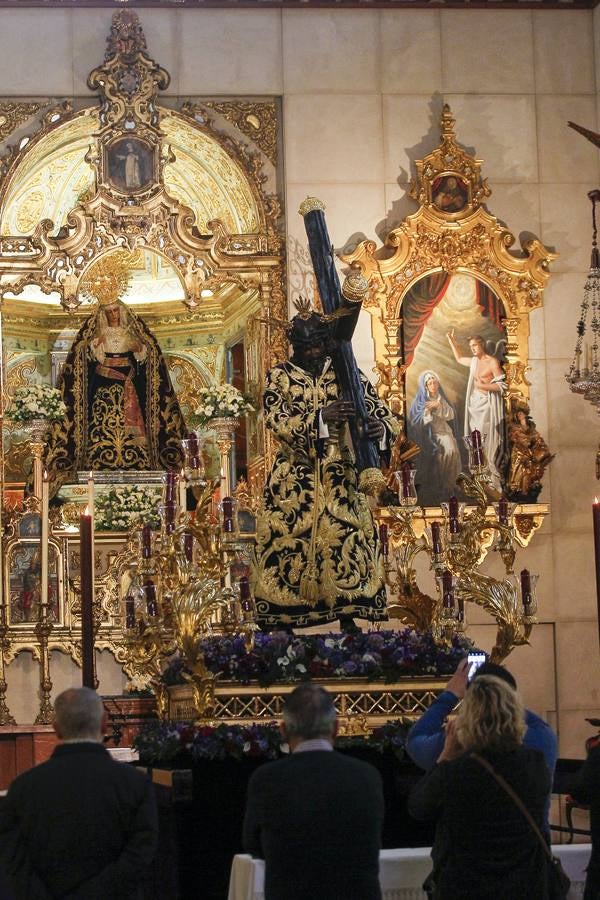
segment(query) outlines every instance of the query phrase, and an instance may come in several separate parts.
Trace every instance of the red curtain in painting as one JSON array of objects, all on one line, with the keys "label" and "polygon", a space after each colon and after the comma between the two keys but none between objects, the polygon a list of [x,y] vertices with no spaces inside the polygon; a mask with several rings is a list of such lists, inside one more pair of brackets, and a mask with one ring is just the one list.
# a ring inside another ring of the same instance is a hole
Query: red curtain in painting
[{"label": "red curtain in painting", "polygon": [[408,303],[404,302],[402,310],[403,326],[404,366],[410,365],[414,357],[415,350],[421,338],[425,326],[433,311],[442,299],[448,287],[451,277],[445,273],[435,273],[423,278],[412,287],[409,295],[410,299]]},{"label": "red curtain in painting", "polygon": [[494,292],[484,283],[476,278],[476,301],[484,317],[491,319],[499,330],[503,332],[505,329],[503,319],[505,314],[503,305]]}]

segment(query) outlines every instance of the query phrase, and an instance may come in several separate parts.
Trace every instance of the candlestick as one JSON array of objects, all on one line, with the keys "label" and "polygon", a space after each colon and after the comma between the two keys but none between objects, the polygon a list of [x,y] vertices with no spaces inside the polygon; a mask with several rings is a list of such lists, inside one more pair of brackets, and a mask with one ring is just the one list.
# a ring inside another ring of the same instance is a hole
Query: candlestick
[{"label": "candlestick", "polygon": [[40,599],[41,604],[45,606],[48,602],[48,567],[49,545],[49,483],[48,472],[44,470],[42,479],[41,496],[41,525],[40,582],[40,586],[41,590]]},{"label": "candlestick", "polygon": [[155,618],[158,614],[158,607],[156,589],[155,585],[150,578],[146,578],[143,585],[143,588],[146,599],[147,609],[147,613],[150,618]]},{"label": "candlestick", "polygon": [[389,553],[389,538],[388,525],[385,523],[381,523],[379,526],[379,536],[381,548],[382,556],[387,557]]},{"label": "candlestick", "polygon": [[410,495],[411,467],[409,463],[404,463],[401,468],[402,494],[403,498],[408,498]]},{"label": "candlestick", "polygon": [[89,471],[88,478],[88,511],[91,521],[91,544],[92,548],[91,563],[91,578],[92,606],[95,594],[95,560],[94,556],[95,534],[95,489],[93,471]]},{"label": "candlestick", "polygon": [[165,505],[175,502],[175,490],[178,474],[174,471],[167,471],[163,477],[165,486]]},{"label": "candlestick", "polygon": [[523,569],[520,574],[521,590],[523,606],[526,607],[530,606],[532,602],[531,577],[529,572],[527,569]]},{"label": "candlestick", "polygon": [[441,538],[441,530],[440,523],[434,521],[431,526],[432,544],[433,553],[437,555],[441,553],[443,549]]},{"label": "candlestick", "polygon": [[93,598],[92,579],[92,563],[93,553],[91,517],[86,509],[85,513],[80,516],[80,572],[81,626],[82,661],[82,686],[95,689],[94,658]]},{"label": "candlestick", "polygon": [[592,509],[593,509],[593,514],[594,548],[595,560],[596,582],[597,604],[599,627],[599,641],[600,639],[600,502],[596,496]]}]

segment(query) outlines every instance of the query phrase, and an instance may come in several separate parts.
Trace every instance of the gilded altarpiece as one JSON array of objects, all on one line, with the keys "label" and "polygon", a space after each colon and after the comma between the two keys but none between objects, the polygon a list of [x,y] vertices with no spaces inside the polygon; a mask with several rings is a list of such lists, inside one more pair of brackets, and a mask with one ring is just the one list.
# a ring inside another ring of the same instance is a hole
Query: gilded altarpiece
[{"label": "gilded altarpiece", "polygon": [[[2,349],[2,472],[5,577],[1,586],[3,664],[24,648],[38,656],[35,537],[21,535],[19,506],[31,461],[30,441],[23,429],[4,415],[16,390],[34,382],[54,385],[75,335],[92,309],[80,289],[91,266],[108,253],[128,252],[133,276],[124,302],[143,320],[159,343],[186,422],[193,428],[197,391],[203,386],[226,379],[229,348],[243,344],[245,363],[241,375],[257,411],[247,419],[247,481],[260,485],[271,450],[259,410],[264,372],[287,353],[283,334],[271,324],[287,318],[277,149],[280,110],[273,99],[219,101],[201,98],[170,108],[160,95],[168,85],[171,75],[151,58],[137,14],[125,9],[114,14],[103,63],[91,71],[88,82],[97,102],[39,100],[26,103],[0,102],[0,286]],[[87,490],[75,485],[70,493],[74,502],[53,513],[50,597],[56,594],[47,648],[65,651],[79,664],[79,559],[75,524]],[[96,534],[96,609],[98,649],[110,649],[118,659],[122,627],[120,570],[125,534]],[[40,517],[34,498],[28,502],[28,515]]]}]

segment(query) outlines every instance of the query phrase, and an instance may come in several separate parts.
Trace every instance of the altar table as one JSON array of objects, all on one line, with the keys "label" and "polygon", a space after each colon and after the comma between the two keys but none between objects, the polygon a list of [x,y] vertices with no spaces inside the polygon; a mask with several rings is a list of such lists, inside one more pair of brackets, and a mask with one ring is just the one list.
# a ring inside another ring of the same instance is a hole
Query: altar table
[{"label": "altar table", "polygon": [[[408,848],[404,849],[389,849],[380,851],[380,873],[379,877],[383,900],[428,900],[421,886],[431,869],[430,848]],[[231,872],[228,900],[264,900],[264,862],[244,854],[234,856]],[[574,845],[554,845],[552,849],[555,856],[559,857],[565,871],[571,879],[571,888],[568,895],[569,900],[578,900],[583,897],[585,877],[585,869],[588,863],[591,849],[589,844],[576,844]]]}]

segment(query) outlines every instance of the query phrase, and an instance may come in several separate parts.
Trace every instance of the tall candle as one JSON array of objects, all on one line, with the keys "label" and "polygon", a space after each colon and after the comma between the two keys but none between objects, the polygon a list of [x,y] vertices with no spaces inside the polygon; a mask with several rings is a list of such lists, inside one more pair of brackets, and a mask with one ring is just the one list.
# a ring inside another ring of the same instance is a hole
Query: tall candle
[{"label": "tall candle", "polygon": [[432,547],[433,551],[436,555],[441,553],[443,548],[441,538],[441,532],[440,523],[433,521],[431,527],[432,543]]},{"label": "tall candle", "polygon": [[243,612],[248,613],[252,611],[252,601],[249,580],[247,576],[242,576],[239,580],[239,594],[240,604]]},{"label": "tall candle", "polygon": [[389,553],[389,536],[388,525],[385,523],[381,523],[379,526],[379,536],[381,547],[382,556],[387,557]]},{"label": "tall candle", "polygon": [[82,661],[82,686],[95,689],[94,660],[93,600],[92,579],[93,546],[92,539],[92,523],[91,518],[86,507],[86,512],[80,516],[80,555],[81,621]]},{"label": "tall candle", "polygon": [[135,603],[134,598],[131,594],[127,594],[125,601],[125,628],[129,630],[135,628],[136,621],[135,618]]},{"label": "tall candle", "polygon": [[182,468],[179,475],[179,501],[180,513],[185,513],[187,505],[187,486],[186,481],[185,470]]},{"label": "tall candle", "polygon": [[41,581],[41,591],[40,600],[43,605],[48,604],[48,567],[49,545],[49,487],[48,472],[44,470],[42,479],[41,498],[41,546],[40,561],[41,573],[40,577]]},{"label": "tall candle", "polygon": [[164,475],[165,491],[165,506],[175,501],[175,489],[177,478],[177,473],[173,471],[169,471]]},{"label": "tall candle", "polygon": [[442,574],[442,598],[443,606],[448,609],[454,608],[454,590],[452,573],[447,569],[445,569]]},{"label": "tall candle", "polygon": [[449,530],[451,534],[457,534],[459,531],[459,522],[458,518],[459,512],[459,504],[458,500],[455,496],[451,496],[448,503]]},{"label": "tall candle", "polygon": [[594,550],[595,556],[596,585],[597,599],[597,606],[599,626],[599,640],[600,638],[600,501],[596,497],[592,507],[593,511]]},{"label": "tall candle", "polygon": [[189,563],[193,563],[193,555],[194,539],[193,534],[189,532],[185,532],[183,536],[183,544],[184,554],[186,559]]},{"label": "tall candle", "polygon": [[143,559],[149,559],[152,554],[152,537],[150,525],[146,524],[142,528],[141,553]]},{"label": "tall candle", "polygon": [[532,601],[531,584],[531,579],[529,571],[527,569],[523,569],[520,574],[522,601],[525,608],[530,605]]},{"label": "tall candle", "polygon": [[165,529],[167,533],[171,533],[175,527],[175,518],[176,506],[174,501],[168,501],[164,503],[165,517]]},{"label": "tall candle", "polygon": [[95,594],[95,560],[94,556],[95,534],[95,489],[93,471],[89,471],[88,476],[88,511],[91,521],[91,543],[92,547],[91,568],[92,604]]},{"label": "tall candle", "polygon": [[471,433],[471,441],[473,452],[473,461],[475,465],[479,466],[483,465],[483,453],[481,433],[475,428]]},{"label": "tall candle", "polygon": [[233,501],[231,497],[224,497],[222,501],[223,525],[223,531],[226,533],[234,533],[233,508]]},{"label": "tall candle", "polygon": [[156,591],[156,586],[149,577],[144,582],[144,593],[146,598],[147,610],[148,617],[155,618],[158,614],[158,607]]},{"label": "tall candle", "polygon": [[507,526],[509,521],[509,505],[508,500],[503,495],[498,502],[498,518],[499,524],[503,526]]},{"label": "tall candle", "polygon": [[410,464],[406,462],[402,464],[401,470],[402,492],[402,497],[407,500],[410,496],[411,474],[411,468]]}]

